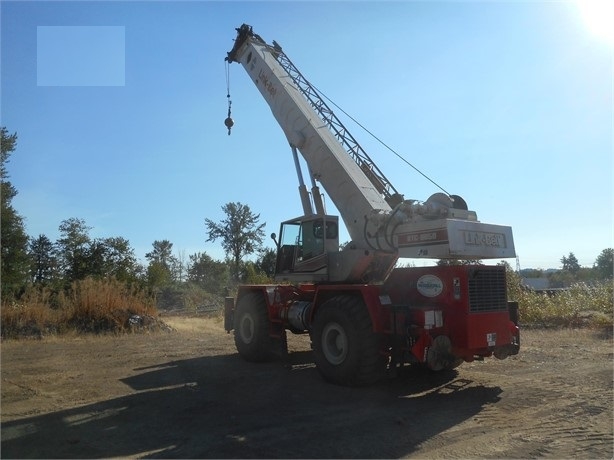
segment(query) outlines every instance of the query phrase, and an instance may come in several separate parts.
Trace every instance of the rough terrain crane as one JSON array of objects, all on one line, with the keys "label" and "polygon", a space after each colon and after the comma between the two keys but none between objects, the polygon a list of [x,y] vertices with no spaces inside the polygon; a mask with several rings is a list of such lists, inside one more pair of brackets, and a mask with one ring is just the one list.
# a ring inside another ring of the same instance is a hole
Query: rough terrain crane
[{"label": "rough terrain crane", "polygon": [[[281,223],[279,238],[273,234],[277,249],[275,284],[239,286],[236,299],[227,299],[225,310],[225,329],[233,331],[237,350],[247,361],[262,361],[287,351],[287,332],[310,335],[316,367],[326,381],[343,385],[369,385],[406,364],[422,364],[434,370],[451,369],[466,361],[492,356],[502,359],[519,352],[518,305],[507,300],[505,267],[480,264],[395,268],[398,258],[416,258],[473,260],[516,257],[511,227],[481,223],[460,196],[436,193],[423,202],[405,199],[392,185],[332,111],[318,91],[305,79],[276,42],[268,44],[247,24],[238,27],[233,49],[227,53],[226,62],[242,64],[264,98],[288,140],[298,176],[303,215]],[[340,249],[338,216],[326,214],[318,182],[340,213],[351,240]],[[307,166],[312,192],[307,190],[298,156],[300,152]],[[229,104],[228,129],[232,127]]]}]

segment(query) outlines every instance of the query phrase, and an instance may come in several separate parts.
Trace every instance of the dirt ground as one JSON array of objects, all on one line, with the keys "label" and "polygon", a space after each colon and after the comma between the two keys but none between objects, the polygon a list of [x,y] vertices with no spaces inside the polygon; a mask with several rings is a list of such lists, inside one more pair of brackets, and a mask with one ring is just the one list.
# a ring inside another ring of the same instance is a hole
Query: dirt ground
[{"label": "dirt ground", "polygon": [[409,368],[398,377],[369,388],[343,388],[324,383],[314,366],[307,336],[289,336],[289,361],[260,364],[245,363],[235,351],[232,335],[224,333],[220,319],[163,317],[176,331],[108,337],[73,337],[3,342],[1,348],[1,458],[90,458],[94,457],[251,458],[613,458],[613,343],[603,332],[584,330],[547,331],[523,330],[520,355],[501,361],[493,359],[464,364],[451,374],[436,374]]}]

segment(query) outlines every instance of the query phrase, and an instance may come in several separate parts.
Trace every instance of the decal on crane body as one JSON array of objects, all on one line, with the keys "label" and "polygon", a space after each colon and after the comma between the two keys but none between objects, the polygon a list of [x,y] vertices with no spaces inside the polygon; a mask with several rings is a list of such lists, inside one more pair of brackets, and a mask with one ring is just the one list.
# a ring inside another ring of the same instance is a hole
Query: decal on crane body
[{"label": "decal on crane body", "polygon": [[505,235],[500,233],[492,233],[473,231],[464,231],[464,240],[465,244],[475,246],[505,247],[506,247],[505,239]]},{"label": "decal on crane body", "polygon": [[438,276],[427,274],[420,277],[416,283],[416,287],[419,293],[426,297],[433,298],[431,297],[436,297],[442,293],[444,287],[443,282]]},{"label": "decal on crane body", "polygon": [[258,77],[262,83],[267,92],[273,97],[275,97],[277,90],[274,85],[269,79],[269,77],[265,74],[263,70],[261,69],[259,73]]},{"label": "decal on crane body", "polygon": [[440,230],[428,231],[422,231],[399,234],[397,238],[399,248],[400,247],[406,247],[426,245],[432,245],[448,243],[448,234],[446,229],[438,229]]}]

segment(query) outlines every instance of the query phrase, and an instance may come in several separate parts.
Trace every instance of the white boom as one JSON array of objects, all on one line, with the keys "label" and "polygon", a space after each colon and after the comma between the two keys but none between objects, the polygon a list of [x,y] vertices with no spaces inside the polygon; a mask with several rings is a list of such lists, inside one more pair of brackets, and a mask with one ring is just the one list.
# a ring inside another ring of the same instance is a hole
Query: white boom
[{"label": "white boom", "polygon": [[318,93],[293,65],[277,43],[267,44],[245,24],[238,29],[234,47],[228,54],[226,61],[240,63],[256,85],[285,134],[293,150],[298,149],[309,168],[310,173],[323,187],[339,211],[352,239],[352,248],[356,249],[394,253],[399,257],[447,259],[479,259],[516,257],[511,227],[478,222],[476,213],[468,210],[462,198],[438,192],[424,202],[403,199],[396,191],[328,107]]}]

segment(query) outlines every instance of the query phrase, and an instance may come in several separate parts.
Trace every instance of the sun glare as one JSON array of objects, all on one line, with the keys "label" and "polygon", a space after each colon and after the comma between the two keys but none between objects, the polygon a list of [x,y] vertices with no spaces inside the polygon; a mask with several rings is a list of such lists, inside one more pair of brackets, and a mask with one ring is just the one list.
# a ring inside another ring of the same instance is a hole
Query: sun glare
[{"label": "sun glare", "polygon": [[614,0],[577,0],[576,3],[580,11],[583,21],[590,32],[603,39],[607,40],[610,44],[614,44]]}]

